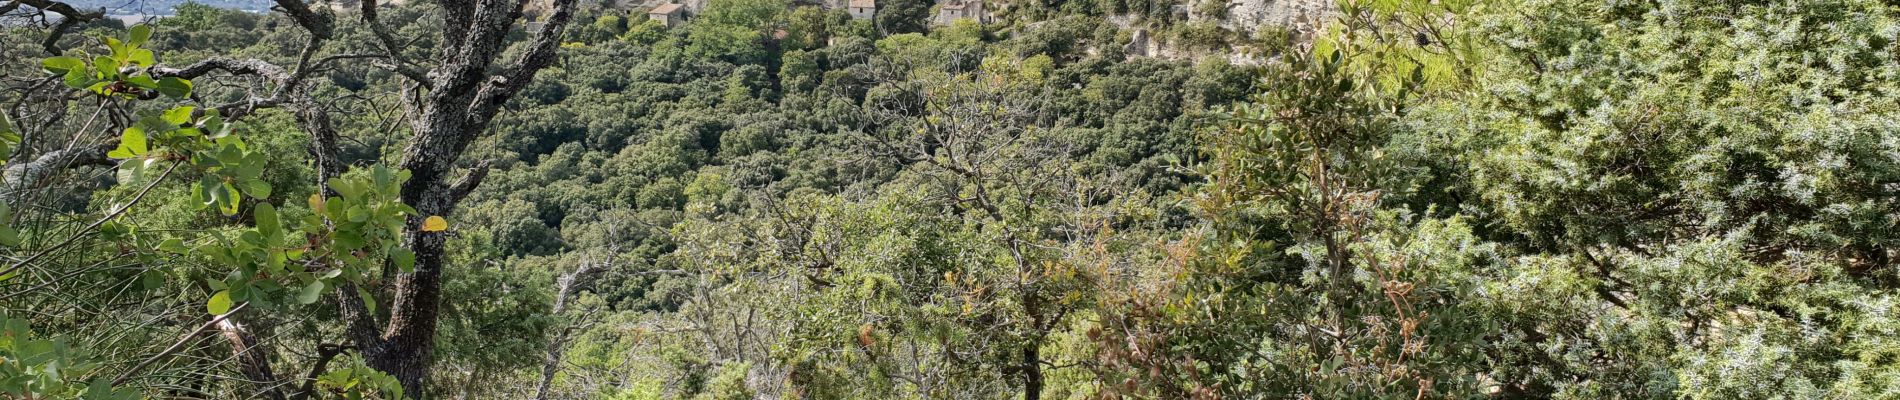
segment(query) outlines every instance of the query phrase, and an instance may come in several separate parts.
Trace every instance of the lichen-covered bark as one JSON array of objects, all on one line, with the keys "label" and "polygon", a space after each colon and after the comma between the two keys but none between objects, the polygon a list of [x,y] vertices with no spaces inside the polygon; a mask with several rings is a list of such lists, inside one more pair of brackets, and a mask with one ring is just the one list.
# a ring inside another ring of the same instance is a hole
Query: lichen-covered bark
[{"label": "lichen-covered bark", "polygon": [[257,397],[274,400],[282,400],[286,398],[280,389],[281,385],[274,374],[269,361],[269,351],[244,325],[232,318],[226,318],[216,323],[216,328],[230,345],[238,370],[254,388]]},{"label": "lichen-covered bark", "polygon": [[[420,212],[404,235],[404,245],[417,254],[414,271],[396,275],[389,319],[376,343],[364,344],[364,355],[371,366],[396,377],[409,393],[426,393],[440,306],[445,236],[440,232],[423,232],[418,228],[423,217],[450,214],[458,202],[479,184],[484,171],[479,168],[452,182],[450,174],[468,145],[485,133],[495,114],[541,70],[552,64],[560,39],[573,11],[575,0],[556,0],[554,12],[530,42],[529,51],[514,64],[491,74],[496,59],[507,46],[506,34],[521,17],[523,2],[504,0],[444,1],[440,2],[449,23],[438,58],[444,62],[426,74],[432,81],[423,83],[432,90],[411,98],[420,103],[411,105],[419,114],[409,122],[415,134],[404,151],[399,167],[410,172],[412,178],[402,186],[400,199]],[[369,318],[370,313],[346,312],[359,318]]]},{"label": "lichen-covered bark", "polygon": [[51,178],[73,167],[111,165],[105,154],[116,146],[116,142],[105,146],[56,150],[44,153],[29,161],[10,164],[0,174],[0,200],[8,204],[17,204],[35,189],[40,187]]}]

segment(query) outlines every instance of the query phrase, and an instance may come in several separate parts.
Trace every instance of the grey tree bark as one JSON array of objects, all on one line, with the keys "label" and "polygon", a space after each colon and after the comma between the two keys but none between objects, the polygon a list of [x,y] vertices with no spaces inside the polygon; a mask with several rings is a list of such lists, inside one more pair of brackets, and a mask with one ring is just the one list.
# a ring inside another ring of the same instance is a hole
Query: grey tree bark
[{"label": "grey tree bark", "polygon": [[335,25],[327,13],[318,13],[300,0],[276,0],[278,8],[312,35],[293,69],[255,60],[237,60],[216,58],[167,72],[173,76],[195,77],[216,71],[265,77],[278,85],[269,97],[253,98],[218,108],[228,116],[241,116],[259,108],[291,107],[298,122],[312,137],[311,149],[321,187],[345,170],[346,161],[339,158],[339,138],[326,112],[312,97],[304,79],[314,66],[342,59],[366,59],[407,79],[414,90],[404,91],[412,136],[397,166],[410,172],[412,178],[401,187],[400,200],[419,211],[403,234],[403,244],[417,255],[413,272],[394,274],[390,302],[386,321],[369,311],[355,286],[341,284],[336,293],[350,339],[370,366],[395,377],[409,394],[426,398],[446,260],[443,253],[446,236],[440,232],[423,232],[419,225],[428,216],[448,216],[460,201],[479,185],[487,170],[483,163],[451,181],[452,172],[468,145],[486,133],[492,118],[542,70],[552,64],[577,0],[553,0],[553,11],[526,43],[527,53],[505,66],[497,59],[510,44],[506,36],[522,18],[525,0],[435,0],[446,21],[435,65],[423,73],[422,66],[401,56],[401,48],[377,18],[377,1],[363,0],[359,15],[377,37],[382,54],[344,54],[314,58],[331,36]]},{"label": "grey tree bark", "polygon": [[477,168],[452,182],[449,175],[468,145],[485,133],[494,116],[540,71],[553,63],[563,31],[571,18],[576,0],[555,0],[554,11],[527,44],[528,52],[512,64],[491,73],[501,52],[509,45],[506,35],[522,17],[524,0],[439,0],[447,23],[437,58],[442,61],[426,74],[427,81],[416,83],[428,90],[410,97],[412,138],[403,152],[399,167],[410,172],[412,178],[401,187],[400,200],[420,211],[404,233],[404,245],[417,255],[413,272],[396,274],[389,318],[380,333],[367,329],[376,325],[372,314],[359,308],[364,304],[352,290],[341,291],[343,307],[359,307],[344,313],[351,317],[352,334],[370,365],[397,378],[407,393],[426,394],[439,312],[443,270],[447,267],[443,252],[446,236],[441,232],[426,232],[419,229],[424,216],[448,215],[485,177],[485,168]]},{"label": "grey tree bark", "polygon": [[[574,332],[590,325],[584,315],[565,326],[549,342],[546,349],[540,379],[533,398],[537,400],[545,400],[550,392],[551,384],[564,355],[565,346]],[[612,254],[607,259],[597,264],[593,259],[583,259],[573,271],[563,275],[558,279],[554,305],[552,311],[556,316],[567,314],[569,301],[579,287],[584,286],[591,277],[593,272],[612,268]],[[617,248],[610,251],[618,252]]]},{"label": "grey tree bark", "polygon": [[[386,321],[369,311],[355,287],[340,284],[336,295],[350,340],[372,367],[396,377],[408,394],[425,398],[439,313],[446,237],[440,232],[423,232],[419,225],[428,216],[446,216],[479,184],[486,173],[485,162],[451,180],[453,171],[468,145],[487,132],[491,119],[543,69],[552,64],[577,0],[553,0],[553,10],[524,45],[527,51],[519,59],[500,63],[501,53],[513,43],[506,38],[522,19],[525,0],[432,0],[447,21],[432,68],[404,58],[392,35],[377,20],[377,1],[364,0],[359,15],[375,34],[380,50],[319,56],[335,33],[334,13],[320,11],[302,0],[274,0],[276,7],[310,35],[293,65],[278,65],[263,60],[214,57],[185,67],[154,67],[154,75],[196,79],[217,73],[259,77],[274,87],[268,95],[255,95],[215,108],[228,118],[238,119],[264,108],[288,108],[312,138],[311,149],[320,188],[345,170],[347,161],[339,158],[340,137],[306,77],[338,60],[366,59],[407,79],[412,89],[404,91],[412,136],[398,165],[412,174],[401,189],[400,200],[419,211],[403,234],[403,243],[417,255],[413,272],[397,274],[387,291],[391,296]],[[107,163],[100,148],[47,153],[32,161],[9,166],[5,171],[7,185],[31,185],[54,172],[75,165]],[[52,0],[0,0],[0,12],[27,6],[64,14],[71,23],[98,17]],[[269,373],[268,359],[259,352],[247,352],[238,358],[241,370]],[[243,335],[225,335],[234,348],[252,349],[258,342]],[[67,27],[55,27],[46,41],[49,51]],[[0,187],[0,198],[20,188]]]}]

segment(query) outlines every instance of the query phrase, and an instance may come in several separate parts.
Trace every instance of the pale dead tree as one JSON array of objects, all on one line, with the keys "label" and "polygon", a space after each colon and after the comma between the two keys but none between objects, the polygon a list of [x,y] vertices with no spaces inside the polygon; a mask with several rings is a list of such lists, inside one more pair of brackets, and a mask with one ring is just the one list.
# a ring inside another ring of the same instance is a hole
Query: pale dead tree
[{"label": "pale dead tree", "polygon": [[[1063,168],[1070,163],[1071,145],[1050,136],[1046,99],[1032,94],[1039,88],[985,73],[899,79],[885,83],[865,100],[869,121],[861,130],[872,152],[905,165],[913,165],[934,188],[938,201],[982,225],[986,231],[999,232],[994,240],[1009,253],[1013,278],[997,283],[998,292],[1011,294],[1024,320],[1011,327],[973,327],[998,337],[997,343],[1010,344],[983,351],[1010,360],[1000,369],[1019,381],[1025,400],[1039,399],[1044,385],[1044,367],[1049,364],[1040,352],[1050,335],[1060,329],[1075,306],[1056,301],[1060,288],[1043,272],[1045,263],[1054,257],[1042,242],[1052,234],[1035,220],[1052,202],[1075,193],[1063,193],[1061,181],[1071,173]],[[944,349],[945,357],[958,357],[957,349]]]},{"label": "pale dead tree", "polygon": [[[616,245],[608,248],[607,255],[598,259],[590,255],[583,256],[574,269],[558,277],[556,281],[555,302],[551,313],[557,316],[567,316],[570,300],[581,290],[590,285],[594,277],[600,272],[613,269],[620,248]],[[534,400],[544,400],[548,398],[553,380],[560,367],[567,346],[575,332],[584,331],[599,321],[594,318],[596,309],[583,310],[557,332],[547,345],[544,356],[540,379],[535,391]]]},{"label": "pale dead tree", "polygon": [[[343,61],[359,60],[402,76],[405,117],[411,134],[397,164],[412,176],[400,189],[400,199],[420,213],[410,220],[401,240],[416,256],[413,272],[397,273],[386,267],[394,283],[367,292],[388,296],[386,317],[371,312],[353,285],[341,284],[336,292],[351,348],[357,349],[371,367],[394,376],[408,393],[426,396],[443,283],[445,233],[422,231],[423,217],[451,214],[459,202],[478,186],[488,170],[482,162],[455,178],[455,168],[468,146],[487,132],[493,117],[543,69],[552,64],[577,0],[552,0],[551,10],[524,43],[521,57],[502,61],[504,49],[516,44],[508,39],[509,32],[522,24],[527,0],[428,0],[443,21],[435,56],[425,61],[403,56],[404,45],[378,19],[378,2],[361,0],[354,16],[374,34],[376,43],[360,48],[329,50],[336,35],[337,15],[326,7],[298,0],[275,0],[274,10],[287,16],[307,35],[292,62],[281,64],[261,59],[214,57],[188,65],[153,68],[155,77],[178,77],[199,80],[229,78],[262,80],[267,90],[253,90],[239,101],[211,106],[230,119],[240,119],[262,109],[280,108],[290,112],[310,137],[318,186],[343,173],[350,160],[340,159],[340,137],[315,89],[324,82],[309,78]],[[240,367],[252,381],[275,381],[267,364]],[[247,331],[240,329],[224,333],[235,346],[253,347]],[[94,155],[62,155],[57,165],[81,164]],[[7,11],[46,0],[6,0]],[[229,316],[230,327],[243,327],[242,316]],[[13,173],[29,178],[37,172],[24,169]],[[246,362],[263,362],[261,357]]]}]

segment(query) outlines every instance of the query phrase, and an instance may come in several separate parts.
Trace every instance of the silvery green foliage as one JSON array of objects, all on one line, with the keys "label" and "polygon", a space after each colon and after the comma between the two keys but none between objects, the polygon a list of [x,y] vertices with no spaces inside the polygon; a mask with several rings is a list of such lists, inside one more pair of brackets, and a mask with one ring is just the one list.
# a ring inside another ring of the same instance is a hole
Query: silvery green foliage
[{"label": "silvery green foliage", "polygon": [[1469,180],[1467,209],[1476,209],[1499,227],[1491,239],[1511,244],[1526,261],[1512,267],[1510,290],[1545,294],[1513,299],[1497,316],[1524,324],[1498,337],[1509,352],[1529,355],[1500,361],[1494,378],[1528,392],[1572,398],[1888,398],[1900,385],[1889,309],[1900,286],[1893,250],[1900,228],[1900,139],[1892,97],[1900,82],[1894,55],[1900,34],[1900,11],[1877,1],[1679,1],[1648,3],[1534,2],[1472,21],[1498,46],[1476,78],[1475,96],[1438,112],[1429,126],[1458,134],[1447,146],[1466,165],[1452,169]]}]

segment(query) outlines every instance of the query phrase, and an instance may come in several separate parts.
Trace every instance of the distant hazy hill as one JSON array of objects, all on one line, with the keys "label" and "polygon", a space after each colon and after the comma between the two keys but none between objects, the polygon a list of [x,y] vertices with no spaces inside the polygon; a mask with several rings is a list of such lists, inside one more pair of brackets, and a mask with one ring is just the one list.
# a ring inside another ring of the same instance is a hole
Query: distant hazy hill
[{"label": "distant hazy hill", "polygon": [[[174,7],[188,0],[71,0],[67,2],[82,9],[105,8],[110,14],[129,15],[141,14],[152,15],[169,15]],[[210,5],[215,7],[256,11],[268,10],[272,2],[268,0],[195,0],[199,3]]]}]

